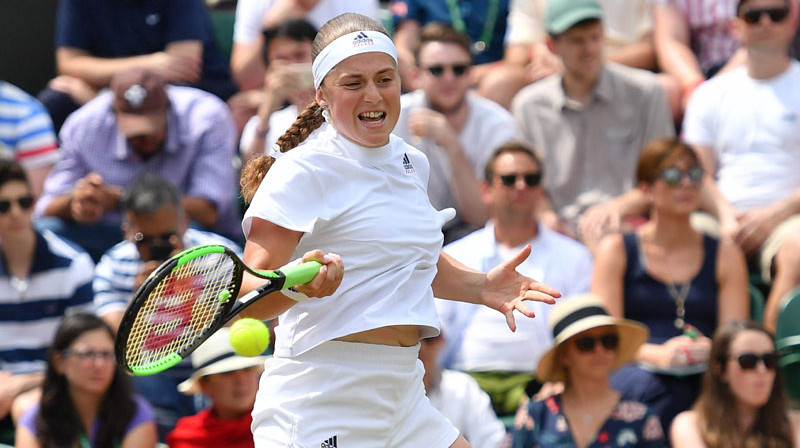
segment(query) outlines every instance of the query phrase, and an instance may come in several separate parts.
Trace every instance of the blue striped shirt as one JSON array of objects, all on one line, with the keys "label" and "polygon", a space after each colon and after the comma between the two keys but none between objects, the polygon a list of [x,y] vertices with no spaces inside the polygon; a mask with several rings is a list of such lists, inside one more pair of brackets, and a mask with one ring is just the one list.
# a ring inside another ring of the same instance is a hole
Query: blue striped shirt
[{"label": "blue striped shirt", "polygon": [[16,374],[43,371],[45,367],[46,354],[61,319],[65,314],[77,312],[93,312],[92,283],[94,265],[90,256],[73,244],[48,231],[37,233],[32,267],[27,279],[19,279],[10,275],[5,265],[5,260],[0,257],[0,370]]},{"label": "blue striped shirt", "polygon": [[34,169],[52,165],[58,160],[59,156],[55,133],[51,119],[47,111],[39,101],[21,89],[7,82],[0,81],[0,157],[16,160],[27,169]]},{"label": "blue striped shirt", "polygon": [[[140,258],[139,253],[134,243],[127,241],[122,241],[111,248],[102,256],[95,270],[95,275],[92,286],[94,291],[94,301],[97,314],[101,317],[113,312],[124,312],[133,295],[137,275],[145,264]],[[183,237],[184,248],[189,248],[201,245],[216,244],[225,246],[233,250],[237,254],[241,255],[241,248],[234,242],[216,234],[188,228]]]}]

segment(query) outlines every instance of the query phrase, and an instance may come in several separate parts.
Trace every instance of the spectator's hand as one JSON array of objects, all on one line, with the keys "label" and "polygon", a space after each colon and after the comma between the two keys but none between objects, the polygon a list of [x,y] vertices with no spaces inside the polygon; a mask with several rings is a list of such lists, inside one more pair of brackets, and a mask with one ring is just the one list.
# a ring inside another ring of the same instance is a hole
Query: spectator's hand
[{"label": "spectator's hand", "polygon": [[314,250],[305,253],[302,259],[303,262],[312,261],[317,261],[324,264],[312,281],[303,285],[298,285],[295,289],[309,297],[325,297],[334,293],[341,283],[344,272],[344,268],[342,260],[339,255],[328,253],[327,254],[320,250]]},{"label": "spectator's hand", "polygon": [[271,98],[270,112],[283,106],[284,102],[299,94],[299,92],[307,90],[301,83],[302,78],[298,72],[298,64],[292,64],[281,61],[273,61],[267,71],[264,82],[264,98]]},{"label": "spectator's hand", "polygon": [[545,47],[542,46],[536,50],[531,61],[527,66],[528,72],[527,82],[532,83],[551,75],[558,73],[563,73],[564,69],[563,64],[560,58],[553,54]]},{"label": "spectator's hand", "polygon": [[610,202],[595,205],[586,210],[579,220],[578,226],[581,239],[588,248],[593,249],[605,235],[619,231],[621,220],[621,214],[617,206]]},{"label": "spectator's hand", "polygon": [[202,59],[192,57],[185,55],[177,55],[164,52],[157,52],[150,55],[150,61],[149,68],[160,75],[168,81],[185,84],[194,84],[199,80],[202,74]]},{"label": "spectator's hand", "polygon": [[72,193],[70,204],[70,213],[72,217],[76,222],[88,224],[97,222],[101,219],[106,210],[113,208],[116,204],[118,195],[115,188],[105,184],[102,176],[97,173],[93,172],[78,181]]},{"label": "spectator's hand", "polygon": [[81,79],[72,76],[60,75],[50,81],[48,87],[54,90],[68,94],[73,101],[74,101],[81,106],[97,96],[97,90],[86,82]]},{"label": "spectator's hand", "polygon": [[13,383],[13,375],[8,372],[0,371],[0,419],[5,418],[9,412],[14,399],[16,398],[17,392],[16,388]]},{"label": "spectator's hand", "polygon": [[702,336],[695,340],[694,340],[688,348],[688,360],[690,364],[708,362],[710,355],[711,341],[708,337]]},{"label": "spectator's hand", "polygon": [[563,393],[564,389],[564,382],[547,382],[542,385],[540,390],[534,395],[533,399],[536,401],[544,400],[545,399],[558,394]]},{"label": "spectator's hand", "polygon": [[515,309],[530,318],[535,317],[534,313],[523,301],[532,300],[550,304],[554,304],[556,298],[560,297],[560,293],[552,287],[529,278],[518,273],[515,269],[531,254],[531,247],[528,245],[511,259],[500,264],[489,271],[486,276],[486,280],[481,293],[481,303],[502,313],[506,318],[507,324],[512,331],[517,330],[513,313]]},{"label": "spectator's hand", "polygon": [[775,228],[784,220],[789,217],[781,203],[775,203],[768,206],[756,208],[737,215],[739,227],[734,239],[748,256],[758,252],[766,240]]},{"label": "spectator's hand", "polygon": [[688,336],[680,335],[667,340],[661,346],[661,354],[659,362],[657,364],[662,367],[685,366],[690,364],[690,354],[689,350],[694,342],[694,340]]},{"label": "spectator's hand", "polygon": [[419,108],[411,111],[408,122],[411,134],[420,138],[429,138],[442,147],[447,147],[446,143],[456,141],[458,141],[458,136],[443,114],[426,108]]},{"label": "spectator's hand", "polygon": [[538,218],[543,225],[552,230],[577,240],[577,237],[569,227],[558,215],[555,211],[547,210],[539,213]]}]

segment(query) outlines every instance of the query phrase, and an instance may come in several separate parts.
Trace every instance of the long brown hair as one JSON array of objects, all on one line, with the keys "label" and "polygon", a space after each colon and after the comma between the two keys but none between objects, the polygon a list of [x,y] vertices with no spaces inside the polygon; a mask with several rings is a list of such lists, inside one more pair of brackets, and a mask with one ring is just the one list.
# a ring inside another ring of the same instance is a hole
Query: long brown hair
[{"label": "long brown hair", "polygon": [[730,345],[738,335],[744,331],[751,330],[762,332],[772,340],[772,335],[759,324],[752,321],[734,321],[719,328],[714,335],[710,355],[709,366],[703,377],[703,385],[701,393],[693,408],[698,416],[697,422],[704,443],[710,448],[792,448],[794,444],[794,436],[788,414],[788,408],[784,393],[783,377],[780,368],[776,369],[776,373],[770,396],[766,404],[759,409],[751,428],[743,430],[732,422],[731,411],[737,409],[735,397],[731,391],[728,383],[724,382],[722,378],[730,353]]},{"label": "long brown hair", "polygon": [[[390,35],[379,22],[369,17],[354,13],[344,13],[330,20],[321,27],[312,44],[312,61],[330,43],[339,37],[353,32],[366,30],[380,32],[388,36]],[[277,141],[277,145],[282,153],[289,151],[303,141],[324,122],[321,107],[314,100],[300,113],[295,121],[290,127]],[[261,182],[275,160],[266,154],[251,160],[242,170],[240,181],[242,195],[245,202],[250,202]]]}]

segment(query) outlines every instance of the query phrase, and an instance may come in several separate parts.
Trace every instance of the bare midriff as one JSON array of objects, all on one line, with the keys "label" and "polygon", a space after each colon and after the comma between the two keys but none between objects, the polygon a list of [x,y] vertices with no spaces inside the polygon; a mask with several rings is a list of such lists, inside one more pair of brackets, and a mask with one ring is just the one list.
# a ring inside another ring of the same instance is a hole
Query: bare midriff
[{"label": "bare midriff", "polygon": [[408,347],[416,345],[419,342],[420,336],[419,326],[415,325],[397,325],[393,326],[382,327],[351,334],[336,339],[337,341],[352,342]]}]

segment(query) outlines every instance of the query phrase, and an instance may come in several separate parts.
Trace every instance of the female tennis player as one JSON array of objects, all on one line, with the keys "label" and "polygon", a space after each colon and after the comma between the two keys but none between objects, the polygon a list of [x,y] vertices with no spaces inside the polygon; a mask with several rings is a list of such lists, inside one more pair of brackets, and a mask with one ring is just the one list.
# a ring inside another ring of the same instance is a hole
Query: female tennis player
[{"label": "female tennis player", "polygon": [[[263,319],[279,316],[274,357],[266,363],[252,417],[256,447],[469,447],[449,422],[429,405],[422,386],[423,368],[417,358],[419,340],[440,332],[432,296],[485,304],[505,314],[510,329],[515,329],[513,310],[534,317],[524,299],[554,303],[558,291],[518,274],[514,268],[530,254],[530,247],[486,274],[472,271],[441,253],[443,223],[453,215],[452,211],[436,211],[427,197],[428,163],[424,155],[391,134],[400,112],[400,87],[395,46],[377,21],[349,12],[331,20],[320,29],[312,47],[316,99],[280,139],[270,155],[253,160],[242,173],[243,195],[253,199],[242,224],[247,240],[243,261],[257,269],[277,268],[295,257],[318,260],[325,265],[310,284],[297,288],[299,293],[272,294],[248,309],[248,314]],[[245,292],[260,283],[252,277],[244,285]],[[307,136],[327,121],[326,127],[305,142]]]}]

